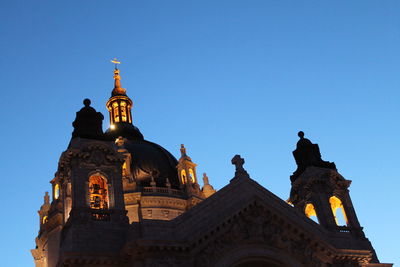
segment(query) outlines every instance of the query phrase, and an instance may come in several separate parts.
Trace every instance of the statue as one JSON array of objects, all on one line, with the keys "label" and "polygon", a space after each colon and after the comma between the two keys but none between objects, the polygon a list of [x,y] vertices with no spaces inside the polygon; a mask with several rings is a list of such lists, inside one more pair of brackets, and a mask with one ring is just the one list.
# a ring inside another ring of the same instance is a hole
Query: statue
[{"label": "statue", "polygon": [[72,134],[72,138],[78,137],[85,138],[94,139],[98,139],[102,140],[104,137],[102,126],[102,122],[104,117],[101,113],[96,111],[95,109],[90,106],[91,102],[88,98],[83,101],[84,106],[81,110],[76,113],[76,117],[73,123],[74,130]]},{"label": "statue", "polygon": [[296,170],[290,178],[293,183],[304,171],[305,171],[307,167],[314,166],[316,167],[327,168],[336,170],[336,165],[332,162],[324,161],[322,160],[318,144],[314,144],[308,139],[304,137],[304,132],[300,131],[298,135],[300,139],[297,143],[296,149],[293,153],[297,166]]}]

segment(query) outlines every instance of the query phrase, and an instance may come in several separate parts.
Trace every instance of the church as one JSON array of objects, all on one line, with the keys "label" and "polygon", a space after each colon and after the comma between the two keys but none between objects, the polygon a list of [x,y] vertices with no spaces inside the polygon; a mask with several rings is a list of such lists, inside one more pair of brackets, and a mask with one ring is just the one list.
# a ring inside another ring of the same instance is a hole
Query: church
[{"label": "church", "polygon": [[334,163],[322,160],[318,145],[305,138],[304,132],[299,132],[299,140],[293,154],[297,169],[290,178],[291,186],[290,198],[285,201],[276,196],[251,178],[245,169],[245,160],[238,154],[231,159],[235,169],[234,177],[221,189],[216,192],[205,173],[200,178],[196,171],[196,164],[182,144],[180,150],[181,155],[178,160],[162,146],[147,140],[133,123],[131,111],[133,103],[121,85],[120,70],[116,67],[114,71],[114,87],[106,104],[109,114],[110,128],[103,132],[102,124],[105,117],[93,108],[89,99],[83,101],[84,107],[76,113],[71,140],[66,151],[61,154],[55,176],[50,182],[52,186],[51,193],[45,192],[43,203],[39,210],[39,232],[35,241],[36,245],[31,251],[36,267],[121,266],[199,266],[271,267],[284,266],[308,266],[325,267],[348,266],[388,267],[393,265],[379,262],[377,254],[364,232],[352,203],[349,190],[351,182],[338,173]]}]

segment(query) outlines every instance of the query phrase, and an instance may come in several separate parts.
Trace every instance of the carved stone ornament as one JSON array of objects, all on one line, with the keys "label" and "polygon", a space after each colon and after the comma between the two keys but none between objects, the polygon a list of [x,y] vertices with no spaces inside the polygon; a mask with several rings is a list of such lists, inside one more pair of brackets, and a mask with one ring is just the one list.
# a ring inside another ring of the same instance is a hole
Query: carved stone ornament
[{"label": "carved stone ornament", "polygon": [[117,162],[121,164],[124,162],[124,157],[118,153],[112,148],[106,145],[96,142],[90,142],[90,143],[82,148],[83,149],[70,148],[62,154],[59,164],[59,168],[64,169],[69,169],[71,165],[72,159],[78,159],[80,164],[83,165],[92,164],[96,166],[107,165],[115,165]]},{"label": "carved stone ornament", "polygon": [[199,254],[201,256],[195,261],[195,266],[213,266],[218,259],[228,252],[234,249],[247,244],[258,244],[261,246],[267,246],[276,249],[281,250],[285,253],[291,255],[306,266],[321,266],[321,261],[314,252],[314,250],[311,246],[310,241],[303,237],[294,235],[287,230],[268,210],[256,202],[232,218],[224,225],[222,225],[220,232],[212,236],[212,240],[208,241],[205,246]]},{"label": "carved stone ornament", "polygon": [[304,173],[295,180],[292,184],[292,188],[290,194],[290,203],[296,204],[302,201],[306,200],[312,196],[313,186],[323,184],[325,189],[333,194],[334,192],[339,193],[348,191],[348,187],[350,186],[351,182],[350,180],[347,180],[342,176],[335,170],[333,170],[315,167],[308,167]]}]

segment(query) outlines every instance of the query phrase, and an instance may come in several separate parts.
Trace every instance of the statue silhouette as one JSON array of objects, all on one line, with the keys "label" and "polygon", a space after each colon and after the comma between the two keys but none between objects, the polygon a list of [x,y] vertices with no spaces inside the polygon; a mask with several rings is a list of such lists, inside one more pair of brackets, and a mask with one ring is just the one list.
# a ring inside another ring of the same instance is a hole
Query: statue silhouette
[{"label": "statue silhouette", "polygon": [[72,124],[74,128],[74,130],[72,134],[72,138],[79,137],[93,139],[98,139],[102,140],[104,137],[102,126],[102,122],[104,117],[101,113],[96,111],[95,109],[90,106],[91,102],[90,99],[85,99],[83,102],[84,106],[81,110],[76,113],[76,118]]},{"label": "statue silhouette", "polygon": [[293,183],[306,169],[308,167],[312,166],[324,168],[335,169],[336,171],[336,165],[332,162],[324,161],[322,160],[318,144],[314,144],[308,139],[304,137],[304,132],[300,131],[298,135],[301,139],[297,142],[296,149],[293,153],[297,166],[296,170],[290,178]]}]

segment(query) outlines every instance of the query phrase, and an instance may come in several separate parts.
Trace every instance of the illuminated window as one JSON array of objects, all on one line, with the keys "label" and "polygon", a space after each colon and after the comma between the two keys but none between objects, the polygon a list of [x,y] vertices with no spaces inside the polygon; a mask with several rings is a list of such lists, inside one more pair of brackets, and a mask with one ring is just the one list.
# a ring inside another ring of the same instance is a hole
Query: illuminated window
[{"label": "illuminated window", "polygon": [[[340,199],[335,196],[332,196],[329,200],[334,217],[337,225],[348,225],[348,222],[346,214],[342,203]],[[341,211],[339,214],[337,211],[339,208]]]},{"label": "illuminated window", "polygon": [[186,172],[187,171],[183,170],[181,172],[181,180],[182,184],[185,184],[186,182]]},{"label": "illuminated window", "polygon": [[123,102],[120,103],[121,111],[121,121],[123,122],[127,122],[127,117],[126,106],[126,102],[121,101]]},{"label": "illuminated window", "polygon": [[193,171],[190,167],[189,172],[189,176],[192,183],[195,183],[195,176]]},{"label": "illuminated window", "polygon": [[54,199],[58,199],[60,195],[60,188],[59,184],[56,184],[54,188]]},{"label": "illuminated window", "polygon": [[305,208],[305,215],[309,218],[318,223],[319,223],[315,208],[313,204],[312,203],[308,203]]},{"label": "illuminated window", "polygon": [[118,104],[119,103],[115,102],[112,104],[114,117],[114,122],[119,122],[120,120],[119,109]]},{"label": "illuminated window", "polygon": [[129,105],[127,106],[127,110],[128,122],[131,123],[132,121],[130,111],[131,110],[131,106]]},{"label": "illuminated window", "polygon": [[125,161],[122,166],[122,176],[127,176],[127,166],[126,161]]},{"label": "illuminated window", "polygon": [[93,175],[89,177],[89,182],[90,204],[90,208],[95,209],[108,209],[108,188],[107,184],[106,179],[99,175]]},{"label": "illuminated window", "polygon": [[42,224],[45,224],[48,220],[48,216],[44,216],[42,220]]}]

